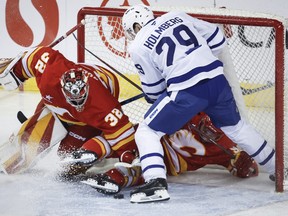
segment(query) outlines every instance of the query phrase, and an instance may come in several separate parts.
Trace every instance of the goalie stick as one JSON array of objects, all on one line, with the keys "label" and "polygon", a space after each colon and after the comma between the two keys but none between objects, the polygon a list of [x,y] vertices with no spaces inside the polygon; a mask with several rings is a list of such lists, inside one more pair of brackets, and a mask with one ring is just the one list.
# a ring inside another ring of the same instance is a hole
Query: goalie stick
[{"label": "goalie stick", "polygon": [[51,48],[58,44],[59,43],[70,35],[79,28],[85,25],[86,23],[84,19],[82,20],[80,20],[82,21],[73,27],[63,35],[49,45],[50,48],[51,46]]},{"label": "goalie stick", "polygon": [[22,111],[18,111],[17,116],[18,121],[22,124],[28,119],[24,114]]}]

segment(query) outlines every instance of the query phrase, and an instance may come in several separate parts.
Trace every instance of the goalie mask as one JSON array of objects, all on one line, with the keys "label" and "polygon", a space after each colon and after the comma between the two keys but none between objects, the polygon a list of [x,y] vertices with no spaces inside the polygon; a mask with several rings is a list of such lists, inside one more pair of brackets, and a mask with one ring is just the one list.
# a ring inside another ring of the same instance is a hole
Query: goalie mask
[{"label": "goalie mask", "polygon": [[85,75],[85,72],[82,68],[77,68],[79,69],[72,69],[64,73],[61,78],[60,83],[61,81],[62,90],[67,102],[74,107],[75,107],[78,112],[79,112],[83,111],[84,105],[88,97],[89,89],[88,81],[88,77],[89,76]]}]

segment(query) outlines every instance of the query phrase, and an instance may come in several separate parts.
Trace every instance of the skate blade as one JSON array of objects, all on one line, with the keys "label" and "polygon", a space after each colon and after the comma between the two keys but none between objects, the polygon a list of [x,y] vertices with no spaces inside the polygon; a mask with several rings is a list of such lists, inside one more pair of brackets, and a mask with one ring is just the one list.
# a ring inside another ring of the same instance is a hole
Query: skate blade
[{"label": "skate blade", "polygon": [[81,158],[77,159],[70,157],[68,157],[59,162],[61,166],[62,165],[68,165],[78,163],[84,163],[82,164],[88,163],[94,160],[95,160],[95,156],[91,154],[86,154],[88,155],[83,155]]},{"label": "skate blade", "polygon": [[95,180],[90,178],[91,179],[84,180],[80,182],[88,185],[94,188],[104,190],[110,193],[117,193],[119,191],[119,187],[118,186],[114,184],[109,182],[105,182],[105,184],[103,185],[97,184],[99,183]]},{"label": "skate blade", "polygon": [[154,202],[165,201],[170,199],[170,197],[167,190],[158,190],[156,191],[155,191],[154,195],[148,196],[147,197],[145,193],[141,193],[133,194],[131,197],[130,202],[133,203],[145,203]]}]

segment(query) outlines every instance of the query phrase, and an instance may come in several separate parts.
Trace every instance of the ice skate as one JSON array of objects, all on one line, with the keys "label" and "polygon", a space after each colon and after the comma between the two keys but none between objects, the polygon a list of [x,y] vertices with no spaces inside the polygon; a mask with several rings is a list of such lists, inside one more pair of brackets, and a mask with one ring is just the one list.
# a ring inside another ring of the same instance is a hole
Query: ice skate
[{"label": "ice skate", "polygon": [[131,198],[130,201],[132,203],[145,203],[152,202],[165,201],[170,199],[170,197],[167,191],[168,187],[166,179],[161,178],[157,178],[151,180],[145,184],[137,188],[130,193]]}]

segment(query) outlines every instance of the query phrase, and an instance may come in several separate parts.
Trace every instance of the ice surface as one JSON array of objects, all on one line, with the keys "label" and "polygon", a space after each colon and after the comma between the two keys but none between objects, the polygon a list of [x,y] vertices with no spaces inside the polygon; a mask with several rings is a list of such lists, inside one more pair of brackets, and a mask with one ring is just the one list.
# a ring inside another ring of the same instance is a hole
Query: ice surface
[{"label": "ice surface", "polygon": [[[222,215],[239,216],[268,216],[272,215],[283,216],[288,215],[288,192],[276,193],[274,183],[269,180],[267,174],[262,173],[257,177],[249,179],[240,179],[232,176],[224,170],[205,168],[194,172],[186,173],[177,177],[171,177],[168,179],[169,185],[170,200],[166,202],[146,204],[131,204],[129,201],[129,190],[123,191],[125,199],[117,199],[97,193],[94,189],[86,185],[80,183],[62,182],[56,179],[56,173],[59,169],[58,160],[54,149],[30,171],[30,173],[19,175],[8,175],[0,174],[0,216],[7,216],[90,216],[94,215],[105,216],[142,216],[178,215],[185,216],[218,216]],[[21,93],[17,92],[5,93],[0,89],[0,117],[1,125],[0,131],[1,143],[8,138],[12,131],[19,127],[16,117],[16,113],[20,110],[29,116],[33,113],[35,107],[40,98],[37,93]]]}]

